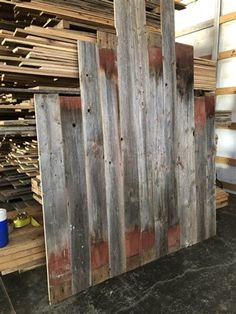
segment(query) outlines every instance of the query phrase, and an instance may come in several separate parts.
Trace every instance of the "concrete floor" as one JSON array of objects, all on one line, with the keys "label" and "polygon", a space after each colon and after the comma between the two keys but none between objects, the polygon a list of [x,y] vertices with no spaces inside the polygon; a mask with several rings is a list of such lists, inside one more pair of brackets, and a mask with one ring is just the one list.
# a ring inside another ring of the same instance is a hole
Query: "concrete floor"
[{"label": "concrete floor", "polygon": [[17,313],[21,314],[35,313],[83,313],[147,313],[189,313],[193,314],[210,313],[236,313],[236,197],[231,197],[231,206],[217,211],[217,219],[218,225],[217,236],[193,247],[185,249],[147,265],[139,269],[110,280],[77,295],[56,306],[48,307],[45,269],[42,268],[22,274],[12,274],[2,277],[2,285],[0,281],[0,314]]}]

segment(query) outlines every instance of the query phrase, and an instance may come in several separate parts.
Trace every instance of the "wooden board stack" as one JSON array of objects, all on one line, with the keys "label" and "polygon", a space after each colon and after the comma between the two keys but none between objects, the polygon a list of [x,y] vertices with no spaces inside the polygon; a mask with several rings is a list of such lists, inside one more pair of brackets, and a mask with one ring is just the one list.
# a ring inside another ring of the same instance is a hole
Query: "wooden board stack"
[{"label": "wooden board stack", "polygon": [[195,90],[214,91],[216,90],[216,62],[211,60],[199,58],[194,58],[194,88]]},{"label": "wooden board stack", "polygon": [[230,111],[216,111],[215,115],[216,127],[220,128],[225,127],[229,128],[227,127],[231,126],[232,122],[232,112]]},{"label": "wooden board stack", "polygon": [[[37,1],[33,0],[29,1],[13,1],[0,0],[0,41],[2,46],[0,46],[0,64],[1,86],[18,87],[48,86],[69,87],[79,87],[77,40],[96,42],[97,38],[97,30],[105,30],[110,32],[114,32],[114,15],[113,2],[105,0],[73,0],[65,1],[61,0]],[[148,31],[156,32],[160,32],[160,12],[158,0],[150,0],[146,2],[147,26]],[[185,5],[176,0],[176,9],[180,10],[185,8]]]},{"label": "wooden board stack", "polygon": [[31,183],[33,195],[33,197],[38,203],[42,204],[42,199],[41,182],[41,178],[40,174],[38,175],[34,178],[31,179]]},{"label": "wooden board stack", "polygon": [[12,136],[36,136],[35,115],[33,100],[26,100],[19,104],[15,104],[16,100],[12,103],[9,102],[12,100],[12,96],[9,96],[8,100],[2,97],[4,103],[0,102],[0,137],[4,138],[9,135]]},{"label": "wooden board stack", "polygon": [[217,209],[222,208],[226,206],[228,206],[229,196],[229,194],[222,189],[218,187],[216,189],[216,207]]},{"label": "wooden board stack", "polygon": [[41,225],[40,227],[34,227],[31,225],[18,229],[14,229],[9,236],[9,244],[5,247],[0,249],[0,253],[1,257],[0,262],[0,273],[5,274],[10,273],[16,271],[23,271],[37,267],[41,265],[45,264],[45,255],[44,236],[43,227],[42,210],[41,206],[36,204],[36,205],[24,208],[20,209],[22,210],[8,212],[8,219],[13,219],[17,214],[17,213],[26,211],[28,214],[33,216]]}]

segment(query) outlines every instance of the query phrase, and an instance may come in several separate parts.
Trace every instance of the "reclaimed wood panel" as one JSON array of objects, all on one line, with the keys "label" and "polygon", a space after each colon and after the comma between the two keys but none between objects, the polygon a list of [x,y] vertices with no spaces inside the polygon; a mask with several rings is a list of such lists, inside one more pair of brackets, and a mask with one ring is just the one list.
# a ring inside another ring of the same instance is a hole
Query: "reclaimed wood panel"
[{"label": "reclaimed wood panel", "polygon": [[[145,0],[114,0],[117,36],[99,32],[97,44],[85,42],[78,42],[81,98],[61,97],[54,95],[39,95],[36,99],[40,154],[41,163],[48,263],[48,273],[51,302],[55,302],[104,280],[135,268],[157,258],[215,234],[214,179],[214,117],[213,113],[214,99],[210,96],[204,101],[194,105],[193,82],[193,47],[180,44],[174,45],[174,30],[170,23],[174,13],[173,1],[161,1],[162,14],[167,18],[162,21],[164,38],[145,33]],[[207,183],[205,189],[200,185]]]}]

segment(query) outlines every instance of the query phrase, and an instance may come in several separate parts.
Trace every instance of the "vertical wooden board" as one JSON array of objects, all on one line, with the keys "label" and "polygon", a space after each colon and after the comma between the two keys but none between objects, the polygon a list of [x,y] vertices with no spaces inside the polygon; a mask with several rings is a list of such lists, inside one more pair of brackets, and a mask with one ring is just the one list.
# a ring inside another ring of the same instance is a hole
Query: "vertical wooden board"
[{"label": "vertical wooden board", "polygon": [[173,0],[161,0],[160,5],[162,20],[161,18],[162,41],[163,69],[163,87],[164,109],[164,116],[165,122],[164,126],[165,146],[166,169],[165,173],[166,177],[165,195],[168,208],[167,214],[170,227],[178,222],[177,201],[175,173],[175,144],[174,146],[175,124],[176,96],[176,62],[174,18],[175,9]]},{"label": "vertical wooden board", "polygon": [[205,97],[206,112],[207,122],[207,152],[208,162],[207,171],[208,169],[207,178],[207,206],[205,224],[205,232],[206,238],[213,237],[216,233],[216,197],[215,182],[216,178],[215,161],[216,152],[215,135],[215,95],[210,95]]},{"label": "vertical wooden board", "polygon": [[162,52],[156,36],[149,36],[149,46],[148,50],[149,54],[150,96],[150,111],[147,117],[150,122],[148,125],[148,135],[152,143],[149,158],[149,174],[151,175],[152,191],[151,195],[152,199],[151,203],[154,213],[155,228],[156,258],[167,254],[168,250],[167,236],[168,232],[168,206],[165,191],[166,184],[165,179],[166,179],[165,172],[166,167],[165,146],[165,140],[164,125],[165,123],[163,93],[163,80],[162,57]]},{"label": "vertical wooden board", "polygon": [[134,268],[150,259],[150,251],[154,246],[154,241],[155,237],[154,232],[153,210],[150,204],[150,199],[149,194],[150,190],[148,173],[147,154],[147,147],[148,143],[147,132],[147,112],[149,109],[149,80],[147,38],[145,31],[146,18],[145,13],[145,1],[127,0],[114,1],[115,15],[115,21],[118,39],[117,56],[118,68],[121,127],[122,149],[122,161],[123,165],[125,193],[124,192],[125,212],[126,236],[126,250],[128,269]]},{"label": "vertical wooden board", "polygon": [[124,194],[123,177],[121,155],[121,139],[119,123],[119,109],[118,86],[118,79],[116,61],[116,39],[115,35],[98,32],[98,37],[99,47],[98,45],[99,65],[99,81],[103,128],[104,148],[105,175],[106,189],[106,201],[108,225],[109,251],[110,271],[111,277],[122,273],[126,271],[125,254],[125,239],[124,235],[125,231],[124,227]]},{"label": "vertical wooden board", "polygon": [[175,133],[176,155],[176,173],[178,197],[178,209],[180,217],[180,238],[181,246],[188,246],[197,242],[197,223],[196,200],[196,184],[195,161],[195,146],[194,133],[195,129],[194,112],[193,76],[193,47],[181,44],[177,44],[176,47],[177,69],[177,101],[175,113]]},{"label": "vertical wooden board", "polygon": [[98,68],[97,60],[98,60],[96,45],[88,42],[78,42],[79,60],[79,68],[81,92],[82,110],[85,154],[86,177],[87,199],[87,203],[89,214],[89,227],[91,242],[91,254],[92,282],[97,283],[106,279],[109,277],[109,260],[108,243],[107,224],[106,201],[104,162],[103,135],[101,108],[99,95]]},{"label": "vertical wooden board", "polygon": [[195,106],[195,147],[196,169],[196,194],[197,216],[197,237],[198,243],[206,238],[205,232],[206,207],[207,205],[207,145],[206,119],[205,97],[196,97],[194,102]]},{"label": "vertical wooden board", "polygon": [[61,117],[62,129],[64,151],[65,169],[66,188],[65,191],[67,199],[67,207],[70,220],[71,244],[71,258],[72,280],[72,292],[74,294],[90,286],[90,246],[89,239],[88,216],[86,186],[85,169],[84,146],[82,117],[81,102],[80,97],[66,96],[60,96]]},{"label": "vertical wooden board", "polygon": [[39,150],[40,167],[42,180],[43,212],[44,217],[45,235],[47,263],[47,268],[49,295],[49,299],[50,303],[55,303],[72,295],[71,248],[70,228],[69,215],[67,209],[65,187],[65,165],[63,152],[64,148],[63,144],[61,120],[60,103],[58,95],[35,95],[35,104]]}]

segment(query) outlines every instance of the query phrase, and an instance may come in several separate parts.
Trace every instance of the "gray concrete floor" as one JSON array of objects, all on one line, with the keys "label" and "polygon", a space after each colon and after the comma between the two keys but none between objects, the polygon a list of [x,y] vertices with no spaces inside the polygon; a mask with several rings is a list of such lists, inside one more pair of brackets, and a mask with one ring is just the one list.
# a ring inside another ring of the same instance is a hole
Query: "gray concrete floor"
[{"label": "gray concrete floor", "polygon": [[16,273],[2,277],[3,286],[0,284],[0,313],[6,314],[15,312],[20,314],[35,313],[92,313],[180,313],[198,314],[205,313],[236,313],[236,197],[231,196],[231,205],[226,208],[217,211],[217,236],[204,242],[170,255],[131,272],[110,280],[87,290],[67,300],[56,306],[50,307],[47,300],[47,288],[45,267],[21,274]]}]

